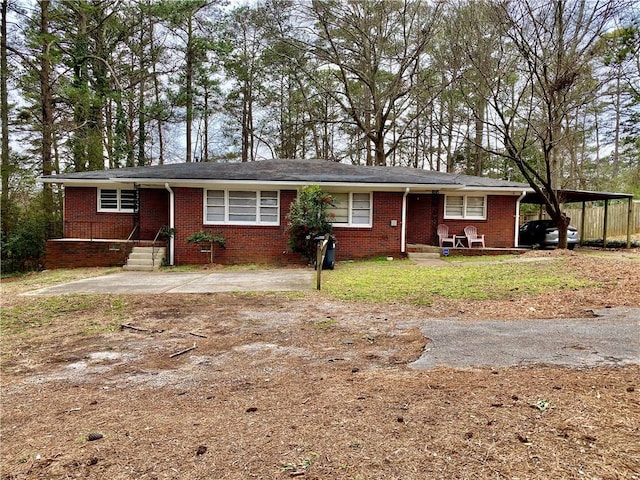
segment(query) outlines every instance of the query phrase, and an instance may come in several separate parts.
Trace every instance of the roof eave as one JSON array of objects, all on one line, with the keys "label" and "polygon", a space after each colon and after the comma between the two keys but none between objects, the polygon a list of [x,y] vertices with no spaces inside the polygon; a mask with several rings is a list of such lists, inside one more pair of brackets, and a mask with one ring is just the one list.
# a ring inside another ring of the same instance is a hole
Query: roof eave
[{"label": "roof eave", "polygon": [[39,177],[38,180],[44,183],[54,183],[72,186],[95,186],[113,184],[136,184],[148,187],[154,186],[163,187],[167,184],[173,187],[178,187],[182,186],[195,188],[216,185],[247,186],[265,186],[299,188],[308,185],[320,185],[325,187],[366,189],[380,191],[404,191],[408,189],[413,192],[435,191],[446,190],[482,192],[499,192],[507,194],[529,192],[533,189],[514,186],[472,186],[460,184],[432,183],[395,183],[373,182],[346,182],[324,181],[276,180],[236,180],[214,179],[170,179],[123,177],[114,177],[95,179],[89,179],[54,177]]}]

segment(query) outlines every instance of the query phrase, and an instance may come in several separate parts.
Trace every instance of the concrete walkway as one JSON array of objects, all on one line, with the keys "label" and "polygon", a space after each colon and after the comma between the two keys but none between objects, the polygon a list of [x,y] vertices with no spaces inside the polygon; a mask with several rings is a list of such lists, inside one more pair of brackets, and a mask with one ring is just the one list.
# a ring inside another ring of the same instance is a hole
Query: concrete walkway
[{"label": "concrete walkway", "polygon": [[309,290],[314,287],[315,273],[312,269],[279,269],[240,271],[228,271],[211,273],[205,272],[177,272],[173,273],[155,272],[124,272],[89,278],[45,288],[27,293],[26,295],[100,294],[181,293],[196,293],[254,291],[286,291]]}]

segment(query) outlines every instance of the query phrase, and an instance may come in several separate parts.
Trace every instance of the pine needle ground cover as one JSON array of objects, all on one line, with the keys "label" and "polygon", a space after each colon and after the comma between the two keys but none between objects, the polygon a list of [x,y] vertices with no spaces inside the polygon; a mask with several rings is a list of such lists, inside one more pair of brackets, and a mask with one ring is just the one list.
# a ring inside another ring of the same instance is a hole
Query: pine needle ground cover
[{"label": "pine needle ground cover", "polygon": [[[640,476],[640,366],[634,365],[592,368],[567,368],[550,365],[416,370],[412,366],[429,340],[419,326],[422,318],[455,318],[470,322],[488,317],[516,323],[532,318],[584,317],[585,322],[596,321],[589,309],[640,305],[640,255],[556,255],[535,265],[532,280],[511,264],[502,270],[485,261],[481,276],[455,264],[439,279],[415,274],[420,290],[405,286],[383,303],[380,293],[363,301],[332,284],[348,267],[340,264],[334,277],[327,272],[327,290],[297,294],[87,295],[40,297],[18,295],[51,282],[50,272],[2,283],[2,398],[0,456],[1,478],[173,479],[182,478],[223,479],[390,479],[461,478],[476,479],[551,478],[634,479]],[[446,296],[446,288],[434,289],[429,303],[417,301],[430,283],[447,282],[457,273],[470,285],[477,279],[496,288]],[[353,276],[385,280],[395,266],[353,265]],[[528,286],[512,293],[507,279]],[[541,278],[539,287],[529,286],[535,276]]]}]

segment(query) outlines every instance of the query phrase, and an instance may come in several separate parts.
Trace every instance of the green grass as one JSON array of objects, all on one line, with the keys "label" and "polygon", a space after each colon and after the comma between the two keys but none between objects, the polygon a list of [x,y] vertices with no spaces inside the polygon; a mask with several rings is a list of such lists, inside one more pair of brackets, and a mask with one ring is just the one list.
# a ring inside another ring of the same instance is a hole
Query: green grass
[{"label": "green grass", "polygon": [[465,300],[502,299],[533,295],[548,291],[555,291],[585,287],[591,282],[578,278],[565,268],[565,262],[560,259],[555,261],[520,263],[494,263],[480,262],[451,264],[432,268],[419,267],[404,261],[392,262],[373,261],[344,264],[324,276],[323,291],[339,299],[349,301],[369,301],[379,303],[408,303],[418,305],[430,305],[436,297]]},{"label": "green grass", "polygon": [[190,265],[164,266],[161,271],[165,273],[178,272],[207,272],[211,273],[213,271],[251,271],[279,268],[269,264],[248,263],[250,264],[224,265],[216,265],[213,268],[209,265],[194,264]]},{"label": "green grass", "polygon": [[98,295],[63,295],[65,296],[26,297],[15,305],[3,307],[0,313],[0,331],[2,336],[25,332],[31,329],[49,325],[59,319],[79,315],[85,315],[90,318],[87,322],[87,334],[113,330],[126,313],[126,304],[121,300]]},{"label": "green grass", "polygon": [[118,267],[113,267],[103,268],[97,267],[95,268],[61,269],[51,270],[47,270],[40,272],[31,272],[20,274],[14,274],[10,276],[6,276],[2,278],[2,294],[17,294],[50,286],[73,281],[85,278],[100,276],[120,271],[122,270]]},{"label": "green grass", "polygon": [[455,256],[441,257],[441,259],[447,262],[456,263],[467,263],[496,262],[502,262],[516,259],[521,255],[495,255],[473,256],[469,256],[459,255]]}]

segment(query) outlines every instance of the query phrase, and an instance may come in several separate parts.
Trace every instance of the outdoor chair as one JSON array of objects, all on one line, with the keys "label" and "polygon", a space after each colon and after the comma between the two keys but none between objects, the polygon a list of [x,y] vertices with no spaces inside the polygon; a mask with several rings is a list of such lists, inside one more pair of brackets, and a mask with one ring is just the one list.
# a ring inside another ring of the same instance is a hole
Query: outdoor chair
[{"label": "outdoor chair", "polygon": [[484,234],[480,235],[477,234],[477,230],[475,226],[468,226],[464,228],[464,232],[467,239],[467,244],[470,249],[474,243],[481,244],[482,248],[485,248]]},{"label": "outdoor chair", "polygon": [[452,247],[454,247],[455,241],[455,235],[449,236],[449,229],[447,225],[441,224],[437,226],[437,232],[439,240],[439,247],[443,247],[446,242],[450,242]]}]

